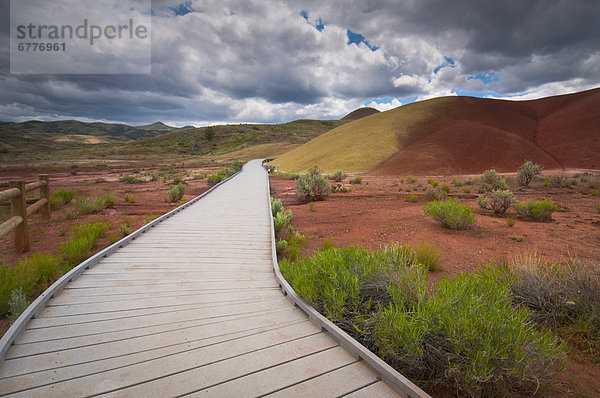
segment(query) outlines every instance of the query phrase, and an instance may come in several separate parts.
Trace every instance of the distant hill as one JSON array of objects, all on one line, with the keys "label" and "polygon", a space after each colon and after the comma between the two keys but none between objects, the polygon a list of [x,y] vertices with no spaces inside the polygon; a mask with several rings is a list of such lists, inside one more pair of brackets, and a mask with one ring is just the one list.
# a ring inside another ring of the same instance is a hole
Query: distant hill
[{"label": "distant hill", "polygon": [[374,108],[368,107],[363,107],[355,110],[351,112],[342,118],[341,120],[357,120],[362,118],[368,116],[375,114],[380,113],[380,111]]},{"label": "distant hill", "polygon": [[324,171],[370,171],[387,174],[434,174],[479,173],[492,167],[500,171],[515,171],[527,159],[541,164],[546,168],[600,168],[600,88],[578,93],[551,97],[529,101],[509,101],[468,97],[443,97],[409,104],[366,118],[359,119],[332,130],[272,161],[283,170],[305,170],[317,163]]},{"label": "distant hill", "polygon": [[84,140],[78,139],[77,141],[83,143],[87,142],[91,143],[136,140],[148,138],[173,131],[181,130],[181,128],[171,127],[159,122],[154,123],[150,125],[136,127],[123,124],[116,124],[97,122],[88,123],[75,120],[50,121],[48,122],[31,120],[24,122],[0,122],[0,128],[12,131],[30,135],[47,140],[58,139],[63,142],[62,136],[90,136],[99,137],[99,140]]}]

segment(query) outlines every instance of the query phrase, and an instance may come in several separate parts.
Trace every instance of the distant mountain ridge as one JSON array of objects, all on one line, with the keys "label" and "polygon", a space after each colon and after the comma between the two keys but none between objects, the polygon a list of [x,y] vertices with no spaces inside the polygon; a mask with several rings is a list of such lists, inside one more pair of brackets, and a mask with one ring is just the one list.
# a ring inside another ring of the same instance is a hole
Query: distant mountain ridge
[{"label": "distant mountain ridge", "polygon": [[380,111],[374,108],[370,107],[361,107],[351,112],[344,116],[341,120],[356,120],[375,114],[380,113]]},{"label": "distant mountain ridge", "polygon": [[77,120],[45,121],[40,121],[32,120],[23,122],[0,122],[0,135],[3,129],[30,135],[40,135],[40,138],[53,140],[59,136],[93,136],[105,139],[120,141],[138,140],[147,138],[151,138],[161,134],[191,128],[188,126],[180,128],[168,126],[161,122],[156,122],[148,125],[138,126],[132,126],[124,124],[96,122],[82,122]]}]

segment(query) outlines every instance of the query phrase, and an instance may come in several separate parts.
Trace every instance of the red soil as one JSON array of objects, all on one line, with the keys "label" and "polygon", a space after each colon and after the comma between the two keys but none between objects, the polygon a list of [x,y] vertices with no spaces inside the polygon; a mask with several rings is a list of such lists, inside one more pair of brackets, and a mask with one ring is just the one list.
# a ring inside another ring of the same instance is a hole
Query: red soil
[{"label": "red soil", "polygon": [[403,148],[375,168],[374,173],[388,175],[411,174],[419,175],[477,173],[490,168],[505,172],[516,170],[524,161],[531,160],[548,168],[599,168],[600,162],[600,88],[588,91],[530,101],[508,101],[467,97],[453,97],[435,108],[436,115],[425,122],[415,125],[408,139],[401,143]]},{"label": "red soil", "polygon": [[[418,185],[427,186],[426,178],[419,178],[416,184],[401,183],[401,177],[367,175],[362,177],[369,185],[350,185],[351,192],[333,194],[325,201],[312,203],[313,211],[308,204],[299,201],[295,192],[294,181],[271,179],[271,195],[281,199],[286,209],[293,212],[293,227],[307,237],[307,244],[301,253],[308,256],[321,247],[325,238],[332,239],[335,246],[348,246],[355,245],[377,249],[387,244],[396,242],[419,246],[425,241],[440,248],[443,271],[430,273],[430,286],[443,277],[450,277],[462,272],[473,272],[490,261],[508,260],[537,253],[552,261],[564,261],[574,257],[584,262],[597,265],[600,257],[600,215],[595,206],[600,203],[600,198],[592,195],[590,187],[582,183],[576,189],[543,187],[539,182],[531,189],[513,190],[519,201],[538,200],[543,197],[549,198],[567,207],[567,211],[554,213],[552,223],[537,223],[519,219],[511,210],[507,216],[518,219],[513,227],[509,227],[505,217],[496,217],[487,210],[481,210],[476,203],[476,185],[470,186],[472,193],[464,193],[462,188],[452,187],[452,177],[440,177],[440,182],[445,178],[451,188],[451,196],[457,197],[475,209],[477,223],[472,229],[457,231],[442,228],[423,212],[423,192],[412,190]],[[547,397],[558,397],[600,396],[600,366],[584,362],[580,364],[574,356],[570,359],[568,369],[556,376],[551,391],[541,394]],[[410,203],[404,199],[406,194],[417,194],[420,202]],[[510,239],[516,235],[523,235],[522,243]]]}]

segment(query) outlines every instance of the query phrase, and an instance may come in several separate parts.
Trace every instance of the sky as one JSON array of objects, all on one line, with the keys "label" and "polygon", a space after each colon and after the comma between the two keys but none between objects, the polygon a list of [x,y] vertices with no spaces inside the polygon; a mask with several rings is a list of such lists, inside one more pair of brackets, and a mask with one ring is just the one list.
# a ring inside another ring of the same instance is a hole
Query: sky
[{"label": "sky", "polygon": [[[176,126],[227,123],[277,123],[300,119],[337,119],[361,106],[371,106],[383,111],[412,102],[440,96],[459,95],[522,100],[580,91],[600,87],[600,3],[596,0],[380,0],[300,0],[296,1],[250,0],[200,1],[190,0],[153,0],[151,4],[151,67],[140,74],[113,74],[135,57],[135,51],[125,51],[111,74],[86,74],[83,66],[78,74],[11,74],[9,37],[12,32],[8,0],[0,0],[0,120],[7,121],[76,119],[86,121],[119,122],[138,125],[160,121]],[[58,3],[84,4],[83,0],[39,1],[42,8],[37,11],[50,21]]]}]

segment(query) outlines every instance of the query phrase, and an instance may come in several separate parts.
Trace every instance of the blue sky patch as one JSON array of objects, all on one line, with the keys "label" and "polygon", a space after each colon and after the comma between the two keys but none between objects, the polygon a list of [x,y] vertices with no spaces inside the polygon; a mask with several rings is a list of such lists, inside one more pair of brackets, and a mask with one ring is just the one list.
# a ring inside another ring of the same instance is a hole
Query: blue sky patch
[{"label": "blue sky patch", "polygon": [[477,74],[469,76],[467,79],[470,80],[480,80],[486,85],[493,82],[499,82],[499,79],[497,73],[493,72],[482,72]]},{"label": "blue sky patch", "polygon": [[[325,25],[320,17],[316,22],[316,24],[314,25],[310,24],[313,26],[319,31],[322,32],[325,26]],[[308,12],[304,10],[303,9],[300,13],[300,14],[306,21],[310,23],[308,15]]]},{"label": "blue sky patch", "polygon": [[[373,102],[377,104],[390,104],[396,98],[392,97],[380,97],[378,98],[369,98],[364,102],[364,106],[368,106],[369,104]],[[414,102],[417,100],[418,96],[414,96],[412,97],[398,98],[398,102],[399,100],[403,105],[406,104]]]},{"label": "blue sky patch", "polygon": [[181,4],[180,4],[176,7],[169,7],[175,14],[177,16],[182,16],[193,12],[191,1],[192,0],[188,0]]},{"label": "blue sky patch", "polygon": [[359,45],[360,43],[364,43],[371,51],[375,51],[380,47],[374,46],[372,46],[365,38],[362,34],[356,33],[348,29],[347,32],[348,41],[347,43],[348,45],[353,44]]},{"label": "blue sky patch", "polygon": [[434,74],[437,74],[442,68],[449,67],[453,68],[456,66],[455,63],[454,59],[444,56],[444,61],[441,65],[437,66],[434,70]]}]

